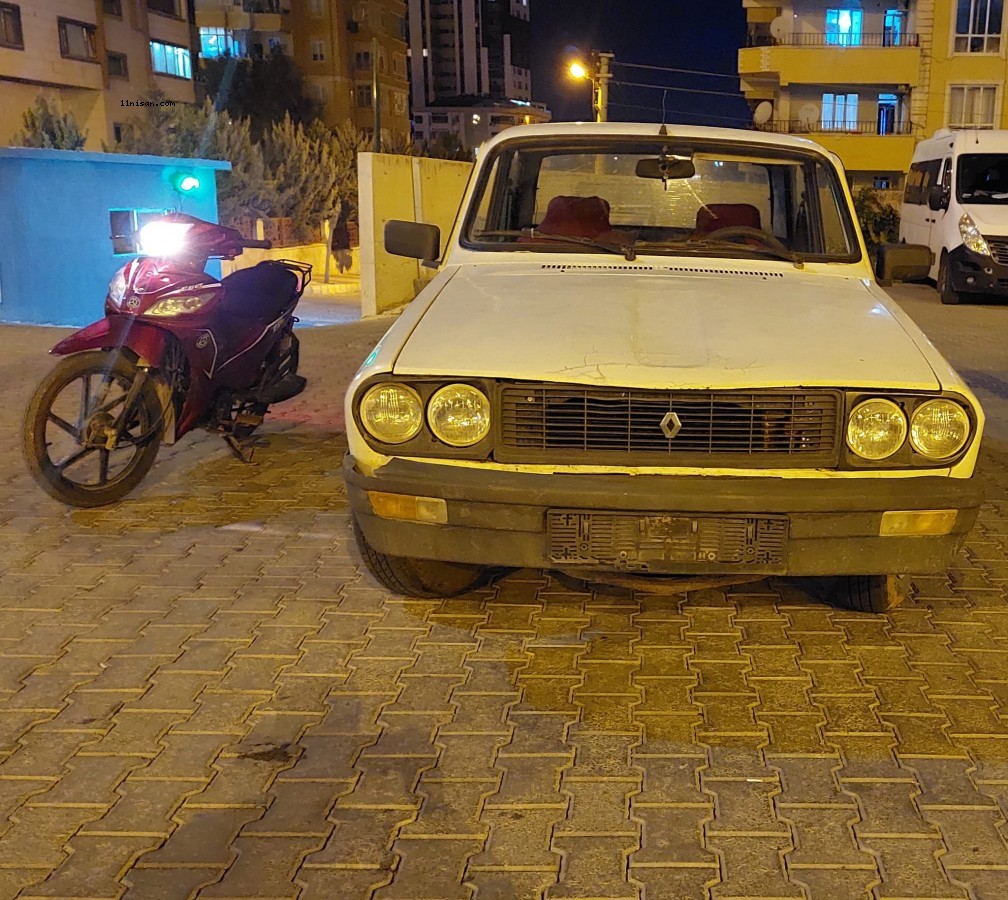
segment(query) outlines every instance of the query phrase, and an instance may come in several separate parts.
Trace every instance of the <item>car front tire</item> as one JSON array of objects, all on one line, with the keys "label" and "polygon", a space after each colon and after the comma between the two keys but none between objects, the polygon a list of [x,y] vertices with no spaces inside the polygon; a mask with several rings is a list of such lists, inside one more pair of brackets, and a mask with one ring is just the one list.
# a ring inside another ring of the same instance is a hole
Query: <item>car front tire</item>
[{"label": "car front tire", "polygon": [[854,611],[874,613],[883,613],[898,607],[905,598],[905,591],[899,579],[893,575],[852,575],[829,579],[829,596],[839,604]]},{"label": "car front tire", "polygon": [[961,298],[961,294],[953,288],[951,279],[949,258],[947,253],[943,251],[940,261],[937,283],[938,290],[942,304],[949,305],[959,305]]},{"label": "car front tire", "polygon": [[431,599],[452,597],[467,593],[487,584],[492,576],[491,570],[475,565],[388,555],[373,548],[368,542],[355,518],[353,527],[356,543],[366,567],[373,577],[392,592],[412,598]]}]

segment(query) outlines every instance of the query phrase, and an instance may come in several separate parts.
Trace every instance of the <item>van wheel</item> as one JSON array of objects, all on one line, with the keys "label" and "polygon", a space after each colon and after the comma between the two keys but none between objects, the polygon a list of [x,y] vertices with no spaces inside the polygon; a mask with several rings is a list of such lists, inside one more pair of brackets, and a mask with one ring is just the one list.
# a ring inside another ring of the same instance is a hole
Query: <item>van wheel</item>
[{"label": "van wheel", "polygon": [[956,305],[960,303],[961,293],[953,289],[950,273],[950,267],[947,252],[943,251],[940,261],[937,283],[937,286],[942,304],[949,305]]},{"label": "van wheel", "polygon": [[898,607],[905,599],[906,593],[903,585],[898,577],[893,575],[875,575],[867,576],[853,575],[827,579],[827,596],[839,604],[850,609],[861,612],[882,613]]},{"label": "van wheel", "polygon": [[422,599],[433,599],[451,597],[464,594],[483,586],[491,580],[495,571],[476,565],[386,555],[370,546],[354,517],[353,522],[354,536],[365,565],[372,576],[387,588],[397,594]]}]

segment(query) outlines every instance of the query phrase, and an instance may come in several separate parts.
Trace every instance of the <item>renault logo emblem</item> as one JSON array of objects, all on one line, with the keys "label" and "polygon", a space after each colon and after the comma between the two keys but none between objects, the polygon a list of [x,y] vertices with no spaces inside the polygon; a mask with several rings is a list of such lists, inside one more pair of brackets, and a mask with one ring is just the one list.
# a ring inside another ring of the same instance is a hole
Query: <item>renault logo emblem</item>
[{"label": "renault logo emblem", "polygon": [[661,429],[666,437],[671,440],[677,436],[682,428],[682,423],[676,412],[669,412],[662,419],[660,425]]}]

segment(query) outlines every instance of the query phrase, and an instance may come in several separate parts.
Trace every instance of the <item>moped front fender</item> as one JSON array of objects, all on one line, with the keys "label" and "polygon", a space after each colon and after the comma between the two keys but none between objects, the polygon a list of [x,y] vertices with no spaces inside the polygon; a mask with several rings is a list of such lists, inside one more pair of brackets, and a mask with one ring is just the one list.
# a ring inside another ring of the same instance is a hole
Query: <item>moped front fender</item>
[{"label": "moped front fender", "polygon": [[100,349],[112,349],[126,347],[133,351],[140,359],[153,366],[158,366],[163,359],[168,335],[161,329],[128,316],[116,315],[104,318],[72,334],[55,345],[49,352],[55,355],[67,355],[87,350]]}]

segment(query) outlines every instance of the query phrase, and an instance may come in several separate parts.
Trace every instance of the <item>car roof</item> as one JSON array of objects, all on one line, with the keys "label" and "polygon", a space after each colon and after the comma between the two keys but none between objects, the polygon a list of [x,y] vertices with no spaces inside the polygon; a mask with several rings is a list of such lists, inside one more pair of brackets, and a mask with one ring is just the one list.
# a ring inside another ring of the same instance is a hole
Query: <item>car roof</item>
[{"label": "car roof", "polygon": [[729,128],[652,123],[618,123],[572,122],[514,126],[504,130],[483,145],[480,152],[485,152],[500,143],[521,138],[591,136],[632,137],[659,137],[663,127],[667,136],[691,139],[704,139],[766,145],[770,147],[790,149],[813,150],[827,156],[832,154],[814,141],[802,137],[775,134],[752,129]]}]

